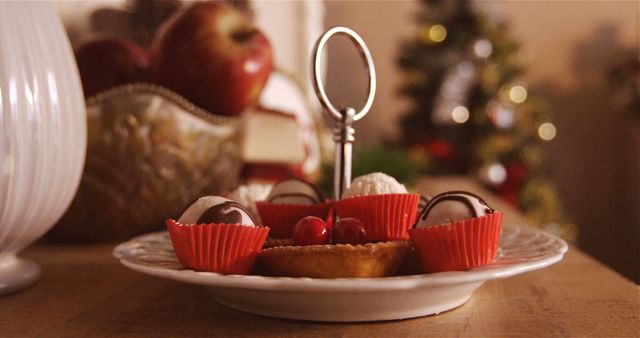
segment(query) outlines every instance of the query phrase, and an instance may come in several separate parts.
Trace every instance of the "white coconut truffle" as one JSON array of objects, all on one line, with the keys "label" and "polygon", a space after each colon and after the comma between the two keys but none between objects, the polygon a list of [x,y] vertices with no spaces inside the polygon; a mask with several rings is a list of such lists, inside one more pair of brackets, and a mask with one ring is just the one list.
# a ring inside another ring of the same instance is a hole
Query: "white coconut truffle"
[{"label": "white coconut truffle", "polygon": [[208,224],[212,223],[221,224],[238,224],[248,226],[255,226],[255,223],[246,208],[240,204],[229,199],[218,196],[206,196],[198,199],[185,210],[179,219],[178,222],[184,225],[203,224]]},{"label": "white coconut truffle", "polygon": [[404,185],[398,182],[395,178],[380,172],[377,172],[357,177],[353,180],[349,188],[343,193],[343,198],[347,198],[355,196],[368,195],[395,194],[400,194],[407,193],[407,190]]},{"label": "white coconut truffle", "polygon": [[494,212],[492,208],[488,206],[484,200],[478,196],[472,193],[463,191],[452,191],[437,195],[430,199],[422,211],[415,225],[416,228],[445,224],[449,224],[464,219],[481,217]]}]

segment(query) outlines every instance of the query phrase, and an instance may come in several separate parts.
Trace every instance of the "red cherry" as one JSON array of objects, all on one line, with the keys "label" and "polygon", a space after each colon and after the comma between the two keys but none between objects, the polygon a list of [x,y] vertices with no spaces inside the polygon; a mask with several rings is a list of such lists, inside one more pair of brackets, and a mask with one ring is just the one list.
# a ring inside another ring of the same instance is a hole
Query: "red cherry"
[{"label": "red cherry", "polygon": [[313,216],[307,216],[297,222],[293,229],[293,240],[298,245],[319,245],[328,243],[329,235],[328,227],[324,220]]},{"label": "red cherry", "polygon": [[366,243],[366,232],[363,224],[360,220],[353,218],[343,218],[338,221],[334,226],[333,231],[333,239],[334,243],[345,244],[362,244]]}]

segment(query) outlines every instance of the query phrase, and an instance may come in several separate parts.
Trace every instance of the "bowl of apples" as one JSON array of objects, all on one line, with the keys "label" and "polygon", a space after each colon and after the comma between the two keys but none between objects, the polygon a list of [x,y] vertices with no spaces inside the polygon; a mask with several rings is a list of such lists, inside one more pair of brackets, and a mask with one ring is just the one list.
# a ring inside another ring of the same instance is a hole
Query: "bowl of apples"
[{"label": "bowl of apples", "polygon": [[86,163],[79,190],[70,208],[50,233],[51,238],[65,240],[95,240],[123,238],[162,228],[166,218],[179,212],[181,207],[199,196],[229,190],[237,186],[242,166],[238,138],[244,112],[256,105],[273,67],[271,45],[265,36],[243,12],[221,2],[206,2],[191,5],[173,14],[158,29],[148,50],[124,38],[103,36],[80,43],[74,49],[87,103],[88,134]]}]

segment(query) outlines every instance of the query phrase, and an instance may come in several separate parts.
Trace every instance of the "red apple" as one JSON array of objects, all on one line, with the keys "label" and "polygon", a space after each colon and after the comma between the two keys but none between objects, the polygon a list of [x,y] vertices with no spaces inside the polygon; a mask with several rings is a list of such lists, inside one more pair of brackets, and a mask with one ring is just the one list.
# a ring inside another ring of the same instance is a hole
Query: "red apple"
[{"label": "red apple", "polygon": [[74,50],[78,67],[80,74],[85,96],[91,96],[99,92],[115,86],[130,83],[144,81],[146,76],[146,69],[148,65],[148,53],[143,48],[132,42],[121,38],[111,37],[104,37],[85,41],[78,44]]},{"label": "red apple", "polygon": [[151,46],[150,80],[175,91],[211,113],[223,115],[237,115],[256,103],[272,69],[272,50],[268,40],[243,13],[229,5],[219,2],[202,2],[193,5],[182,11],[175,14],[161,26]]}]

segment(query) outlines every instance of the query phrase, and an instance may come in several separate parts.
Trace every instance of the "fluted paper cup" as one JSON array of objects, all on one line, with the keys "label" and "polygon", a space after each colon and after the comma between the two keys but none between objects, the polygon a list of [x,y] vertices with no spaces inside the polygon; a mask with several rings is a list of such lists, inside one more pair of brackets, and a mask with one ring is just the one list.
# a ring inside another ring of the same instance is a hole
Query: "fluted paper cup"
[{"label": "fluted paper cup", "polygon": [[167,220],[166,223],[177,258],[185,266],[198,270],[214,272],[224,274],[248,274],[253,267],[256,259],[260,253],[268,235],[269,227],[252,227],[235,224],[205,224],[183,225],[174,220]]},{"label": "fluted paper cup", "polygon": [[307,216],[314,216],[329,221],[328,226],[331,222],[330,217],[330,212],[332,204],[330,202],[308,205],[276,204],[264,202],[257,202],[256,205],[263,225],[267,226],[271,229],[270,236],[277,238],[291,238],[294,225],[301,219]]},{"label": "fluted paper cup", "polygon": [[482,217],[466,219],[452,223],[409,230],[410,238],[415,247],[425,273],[435,272],[465,270],[489,264],[495,259],[497,252],[501,230],[503,214],[499,211]]},{"label": "fluted paper cup", "polygon": [[408,231],[416,221],[416,211],[420,196],[416,194],[384,194],[382,195],[373,195],[355,196],[334,202],[334,206],[339,218],[345,218],[350,217],[355,218],[361,221],[365,228],[367,239],[370,242],[376,241],[405,240],[409,238]]}]

